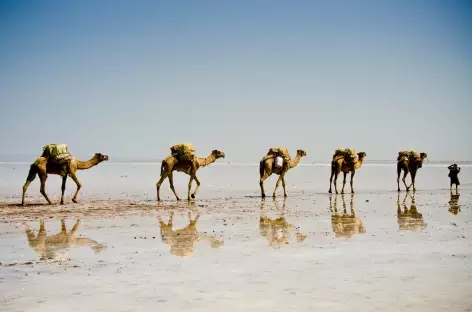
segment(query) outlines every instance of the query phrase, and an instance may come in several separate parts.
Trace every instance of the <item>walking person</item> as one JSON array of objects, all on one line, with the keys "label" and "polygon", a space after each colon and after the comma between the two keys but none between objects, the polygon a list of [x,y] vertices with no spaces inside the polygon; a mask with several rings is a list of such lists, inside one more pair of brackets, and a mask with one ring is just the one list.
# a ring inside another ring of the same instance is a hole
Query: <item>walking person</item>
[{"label": "walking person", "polygon": [[457,193],[457,189],[460,184],[459,180],[458,175],[461,169],[462,168],[458,167],[456,163],[454,163],[448,167],[449,171],[450,185],[451,191],[454,183],[456,186],[456,191]]}]

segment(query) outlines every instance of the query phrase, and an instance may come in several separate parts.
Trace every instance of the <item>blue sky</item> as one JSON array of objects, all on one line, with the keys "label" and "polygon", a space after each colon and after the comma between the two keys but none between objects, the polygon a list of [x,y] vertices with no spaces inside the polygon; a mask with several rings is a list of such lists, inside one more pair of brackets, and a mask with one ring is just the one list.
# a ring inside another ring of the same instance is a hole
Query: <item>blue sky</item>
[{"label": "blue sky", "polygon": [[168,154],[170,145],[182,142],[193,142],[201,155],[214,149],[224,150],[231,161],[258,161],[270,146],[287,146],[293,153],[300,148],[307,151],[309,160],[329,159],[335,148],[347,146],[367,152],[369,159],[393,159],[399,149],[411,148],[428,153],[430,159],[470,159],[472,148],[467,133],[471,134],[472,59],[472,1],[361,1],[111,1],[0,1],[0,136],[1,152],[39,154],[43,145],[49,143],[67,143],[74,154],[87,155],[97,152],[126,157],[143,156],[160,158]]}]

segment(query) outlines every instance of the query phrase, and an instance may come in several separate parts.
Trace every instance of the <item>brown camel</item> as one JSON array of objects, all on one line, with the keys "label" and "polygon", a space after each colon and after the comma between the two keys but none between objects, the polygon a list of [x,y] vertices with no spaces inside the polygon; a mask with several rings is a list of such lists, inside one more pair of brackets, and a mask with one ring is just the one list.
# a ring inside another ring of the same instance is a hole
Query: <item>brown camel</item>
[{"label": "brown camel", "polygon": [[266,239],[269,243],[269,246],[273,248],[279,248],[282,246],[289,244],[290,238],[295,234],[296,241],[299,243],[304,241],[306,239],[306,235],[299,233],[297,228],[291,224],[287,222],[284,215],[286,208],[286,199],[284,196],[283,206],[281,210],[279,208],[276,201],[274,200],[275,211],[279,212],[279,217],[272,219],[266,216],[264,212],[265,199],[261,200],[260,212],[259,227],[260,235]]},{"label": "brown camel", "polygon": [[408,230],[413,231],[422,230],[426,225],[424,222],[423,215],[417,211],[417,209],[414,194],[411,197],[412,201],[411,202],[410,208],[407,207],[406,200],[410,193],[406,193],[405,197],[402,203],[404,210],[402,211],[400,203],[400,194],[398,194],[397,203],[397,220],[400,230]]},{"label": "brown camel", "polygon": [[288,166],[284,166],[280,168],[274,166],[275,158],[271,157],[264,156],[260,162],[260,167],[259,165],[260,173],[260,182],[259,182],[261,190],[261,196],[266,197],[264,189],[263,184],[266,179],[273,174],[279,175],[276,185],[274,190],[273,197],[276,197],[276,191],[282,181],[282,184],[284,193],[284,197],[287,197],[285,179],[285,175],[289,169],[296,167],[299,163],[302,157],[307,155],[305,151],[301,150],[297,150],[296,157],[289,162]]},{"label": "brown camel", "polygon": [[[199,168],[207,166],[215,162],[219,158],[225,158],[225,153],[217,150],[213,150],[209,156],[205,158],[196,157],[196,163],[192,165],[191,161],[178,161],[174,156],[169,156],[162,161],[161,168],[160,178],[156,185],[157,193],[157,200],[160,201],[160,196],[159,191],[161,185],[166,178],[170,179],[169,180],[170,187],[174,194],[177,200],[180,200],[176,193],[173,183],[173,171],[183,172],[191,176],[188,185],[188,201],[191,198],[195,198],[198,189],[200,185],[200,182],[197,177],[196,174]],[[193,180],[195,180],[197,185],[193,193],[191,195],[191,189]]]},{"label": "brown camel", "polygon": [[[355,162],[345,163],[344,161],[344,157],[340,157],[332,161],[331,166],[331,172],[329,193],[332,193],[332,183],[335,187],[335,191],[338,195],[337,184],[337,179],[340,172],[343,172],[344,177],[343,178],[343,186],[341,192],[343,195],[346,182],[346,177],[349,172],[351,172],[351,178],[350,183],[351,189],[351,193],[354,193],[353,183],[356,170],[362,166],[364,159],[367,154],[364,152],[359,152],[361,153],[357,153],[358,158]],[[334,184],[333,182],[333,175],[334,177]]]},{"label": "brown camel", "polygon": [[[428,157],[426,153],[420,153],[420,159],[416,161],[417,160],[411,160],[407,157],[400,158],[397,162],[397,180],[398,192],[400,192],[400,175],[403,170],[404,174],[402,180],[404,184],[407,192],[411,188],[409,187],[413,186],[413,191],[416,191],[415,186],[415,180],[416,174],[418,169],[422,167],[424,159]],[[411,183],[408,187],[406,183],[406,178],[409,172],[411,176]]]},{"label": "brown camel", "polygon": [[47,236],[45,228],[44,221],[40,219],[40,228],[36,238],[33,231],[25,222],[24,224],[29,245],[40,256],[40,260],[63,260],[65,259],[70,248],[82,246],[89,246],[97,254],[104,250],[106,246],[95,241],[84,237],[76,237],[76,232],[80,224],[80,220],[77,220],[71,231],[67,232],[66,227],[65,220],[61,218],[61,232],[55,235]]},{"label": "brown camel", "polygon": [[49,173],[62,176],[62,184],[61,191],[62,191],[60,204],[64,205],[64,194],[66,185],[67,174],[74,180],[77,186],[77,189],[72,199],[73,203],[77,203],[78,193],[82,186],[79,181],[76,175],[76,171],[88,169],[95,166],[103,161],[108,161],[108,156],[97,152],[92,158],[87,161],[81,161],[74,158],[67,162],[67,173],[66,175],[61,174],[62,166],[54,163],[48,163],[48,159],[44,157],[39,157],[31,166],[25,183],[23,187],[22,202],[23,206],[25,203],[25,196],[27,189],[32,181],[35,179],[36,175],[38,175],[41,183],[40,190],[41,193],[50,205],[52,204],[45,191],[46,180]]},{"label": "brown camel", "polygon": [[333,231],[337,237],[341,237],[350,238],[359,233],[366,233],[366,231],[362,221],[356,217],[354,207],[354,197],[351,193],[350,208],[350,214],[347,213],[346,202],[343,193],[342,195],[343,207],[343,213],[341,216],[338,212],[337,207],[337,200],[338,196],[335,196],[334,203],[334,209],[333,211],[332,199],[330,194],[330,206],[332,227]]},{"label": "brown camel", "polygon": [[449,207],[448,211],[455,215],[456,215],[461,211],[459,201],[460,195],[456,188],[456,191],[454,195],[452,189],[450,192],[450,196]]},{"label": "brown camel", "polygon": [[196,226],[200,216],[198,215],[192,220],[191,214],[189,211],[188,216],[189,223],[185,228],[173,230],[173,222],[174,212],[171,212],[167,225],[158,215],[158,220],[160,227],[161,241],[171,247],[170,251],[172,255],[184,257],[192,255],[195,244],[200,241],[205,241],[209,242],[212,248],[218,248],[224,244],[224,242],[217,239],[213,236],[198,232]]}]

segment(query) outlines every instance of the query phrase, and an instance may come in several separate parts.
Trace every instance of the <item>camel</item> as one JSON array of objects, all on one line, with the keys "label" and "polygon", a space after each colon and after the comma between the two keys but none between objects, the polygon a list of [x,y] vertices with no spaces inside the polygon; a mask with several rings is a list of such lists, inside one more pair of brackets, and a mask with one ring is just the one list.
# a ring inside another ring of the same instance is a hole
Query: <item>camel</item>
[{"label": "camel", "polygon": [[170,251],[172,255],[184,257],[192,255],[195,244],[200,241],[205,241],[209,242],[212,248],[218,248],[224,244],[224,242],[217,239],[213,236],[198,232],[196,226],[200,216],[198,214],[193,220],[189,211],[188,216],[189,224],[184,228],[176,230],[173,230],[173,222],[174,212],[171,211],[168,223],[163,222],[160,216],[157,216],[160,227],[161,241],[170,246]]},{"label": "camel", "polygon": [[[60,175],[62,178],[62,184],[61,191],[62,191],[60,204],[64,205],[64,194],[66,186],[67,174],[61,174],[62,166],[54,163],[48,163],[48,159],[44,157],[38,157],[31,166],[25,183],[23,187],[22,201],[22,205],[25,206],[25,196],[27,189],[38,174],[41,183],[40,190],[41,193],[47,201],[50,206],[52,204],[45,191],[46,180],[49,174]],[[85,170],[95,166],[104,161],[108,161],[108,156],[97,152],[92,158],[86,161],[81,161],[74,158],[67,162],[66,166],[68,175],[73,179],[77,186],[77,189],[72,199],[73,203],[77,203],[77,197],[82,186],[79,181],[76,175],[76,170]]]},{"label": "camel", "polygon": [[36,238],[33,231],[26,223],[22,223],[25,227],[28,242],[31,248],[40,256],[40,260],[64,260],[70,248],[82,246],[88,246],[93,250],[95,254],[102,252],[106,247],[106,246],[95,241],[84,237],[75,237],[81,220],[78,219],[72,229],[68,233],[66,227],[65,220],[61,218],[61,231],[55,235],[47,236],[44,221],[40,219],[40,228]]},{"label": "camel", "polygon": [[260,173],[260,180],[259,182],[261,190],[261,196],[264,197],[266,196],[264,190],[263,183],[267,178],[273,174],[279,175],[273,194],[273,197],[276,197],[276,191],[282,181],[282,184],[284,193],[284,197],[288,196],[286,192],[285,174],[286,174],[288,170],[293,168],[297,166],[300,162],[301,158],[307,155],[305,151],[301,150],[297,150],[296,157],[290,161],[287,165],[280,168],[274,167],[275,157],[270,157],[264,156],[260,162],[260,167],[259,165]]},{"label": "camel", "polygon": [[266,239],[269,243],[269,246],[275,249],[290,243],[289,242],[293,234],[295,234],[296,241],[299,243],[304,241],[306,239],[306,235],[299,233],[297,228],[291,224],[287,222],[284,215],[286,208],[286,198],[284,198],[282,211],[280,210],[275,199],[274,202],[275,210],[279,212],[280,211],[279,217],[272,219],[266,216],[264,212],[265,199],[261,200],[260,212],[259,227],[260,235]]},{"label": "camel", "polygon": [[350,238],[359,233],[363,234],[367,232],[362,221],[355,215],[354,204],[354,197],[351,193],[350,206],[350,214],[347,214],[346,204],[344,194],[342,194],[343,209],[343,213],[341,216],[338,212],[337,207],[337,200],[338,196],[335,196],[334,203],[334,211],[333,208],[331,194],[329,198],[330,202],[331,220],[333,232],[335,233],[336,237],[341,237]]},{"label": "camel", "polygon": [[406,204],[406,200],[410,193],[406,193],[405,197],[402,203],[404,210],[401,210],[400,201],[400,194],[398,194],[397,203],[397,220],[400,230],[405,230],[416,231],[424,229],[427,226],[424,222],[423,215],[417,211],[414,193],[412,197],[411,196],[412,201],[409,209]]},{"label": "camel", "polygon": [[[343,172],[344,175],[343,180],[343,186],[341,192],[343,195],[346,182],[346,177],[349,172],[351,172],[351,178],[350,183],[351,189],[351,193],[354,193],[353,183],[356,170],[362,166],[364,159],[367,154],[364,152],[357,153],[358,157],[355,162],[345,163],[344,161],[344,157],[340,157],[337,159],[332,161],[331,166],[330,187],[328,192],[332,194],[332,183],[335,187],[336,194],[338,194],[337,185],[337,179],[340,172]],[[333,182],[333,175],[334,177],[334,183]]]},{"label": "camel", "polygon": [[453,193],[452,189],[450,192],[450,196],[449,207],[448,211],[455,215],[456,215],[461,211],[460,207],[459,200],[460,195],[456,189],[456,194],[453,194]]},{"label": "camel", "polygon": [[[197,157],[196,159],[196,163],[193,164],[189,161],[178,161],[174,156],[169,156],[163,160],[161,165],[160,180],[156,183],[157,195],[157,200],[160,201],[160,186],[167,177],[169,180],[170,187],[174,194],[177,200],[181,200],[176,193],[173,183],[173,171],[183,172],[191,176],[188,185],[188,200],[195,197],[200,186],[200,182],[197,177],[196,174],[199,168],[207,166],[215,162],[217,159],[225,157],[225,153],[217,150],[213,150],[209,156],[205,158]],[[195,180],[197,185],[193,193],[191,195],[191,189],[193,180]]]},{"label": "camel", "polygon": [[[409,158],[405,157],[402,158],[397,161],[397,180],[398,192],[400,192],[400,175],[403,170],[404,174],[402,180],[404,184],[407,192],[413,185],[413,191],[416,191],[415,184],[415,180],[416,174],[418,169],[422,167],[424,159],[428,157],[426,153],[420,153],[420,161],[413,161],[415,160],[410,161]],[[411,176],[411,183],[408,187],[406,183],[406,178],[409,172]]]}]

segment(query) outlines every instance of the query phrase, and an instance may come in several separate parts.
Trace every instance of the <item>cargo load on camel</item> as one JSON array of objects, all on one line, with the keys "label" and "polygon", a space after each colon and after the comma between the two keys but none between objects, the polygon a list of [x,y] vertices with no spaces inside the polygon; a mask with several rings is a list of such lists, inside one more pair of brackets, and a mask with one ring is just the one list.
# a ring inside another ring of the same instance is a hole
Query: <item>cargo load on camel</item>
[{"label": "cargo load on camel", "polygon": [[72,159],[72,156],[68,150],[68,146],[65,144],[48,144],[43,147],[43,152],[41,156],[48,159],[48,163],[59,165],[61,168],[60,173],[61,177],[67,175],[67,166],[68,162]]},{"label": "cargo load on camel", "polygon": [[65,144],[48,144],[43,147],[43,154],[40,156],[49,159],[47,160],[58,164],[62,164],[67,162],[72,159],[72,156],[68,150],[68,146]]},{"label": "cargo load on camel", "polygon": [[404,160],[420,162],[421,161],[421,157],[420,153],[413,150],[403,150],[405,151],[400,151],[397,158],[397,161]]},{"label": "cargo load on camel", "polygon": [[270,148],[267,154],[265,159],[274,158],[274,165],[276,168],[280,168],[285,167],[283,168],[288,168],[288,164],[290,163],[291,159],[291,157],[287,148],[282,148],[272,147],[274,148]]},{"label": "cargo load on camel", "polygon": [[185,143],[183,144],[178,144],[171,146],[170,151],[171,149],[171,155],[177,159],[179,161],[191,161],[195,160],[195,149],[193,145],[189,143]]},{"label": "cargo load on camel", "polygon": [[344,148],[339,148],[335,150],[335,155],[334,153],[332,161],[337,161],[342,158],[343,158],[345,163],[353,163],[357,161],[357,154],[355,150],[356,149]]}]

